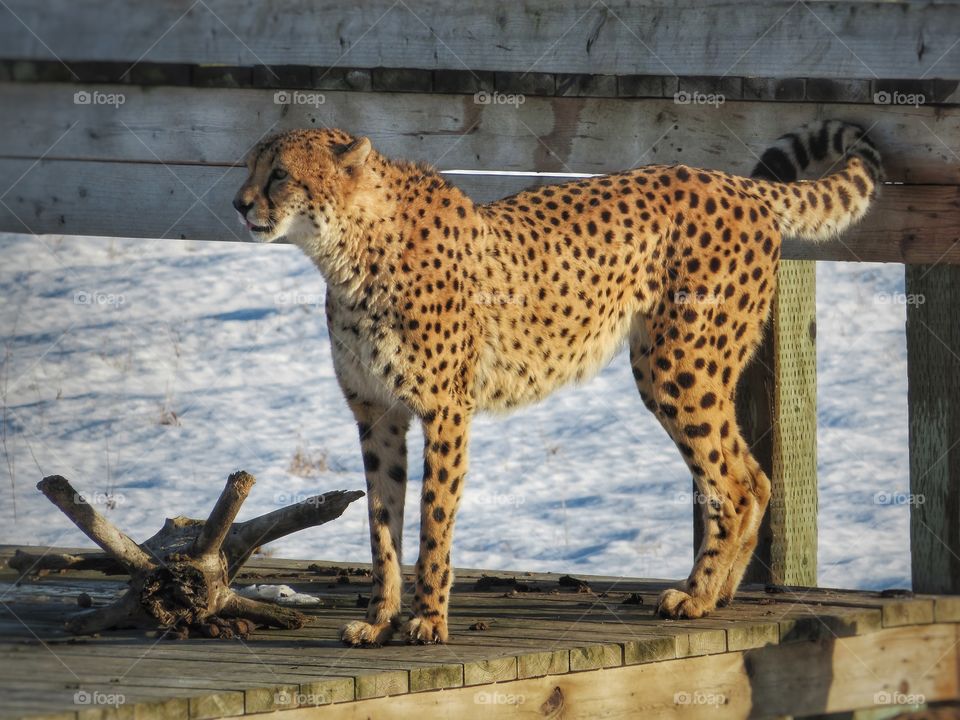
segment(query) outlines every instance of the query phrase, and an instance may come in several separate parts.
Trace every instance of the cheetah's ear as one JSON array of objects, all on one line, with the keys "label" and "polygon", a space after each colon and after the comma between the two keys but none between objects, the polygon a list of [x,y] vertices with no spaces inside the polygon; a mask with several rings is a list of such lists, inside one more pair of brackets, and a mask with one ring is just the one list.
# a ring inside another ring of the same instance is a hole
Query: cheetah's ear
[{"label": "cheetah's ear", "polygon": [[347,168],[355,168],[359,167],[364,163],[372,148],[370,141],[367,137],[361,137],[348,144],[339,146],[335,149],[335,154],[340,164]]}]

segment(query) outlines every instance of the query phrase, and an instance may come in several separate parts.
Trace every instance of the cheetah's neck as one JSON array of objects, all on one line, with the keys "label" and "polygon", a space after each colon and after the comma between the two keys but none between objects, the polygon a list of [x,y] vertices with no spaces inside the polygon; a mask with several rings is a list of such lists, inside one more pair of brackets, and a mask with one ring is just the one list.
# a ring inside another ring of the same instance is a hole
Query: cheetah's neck
[{"label": "cheetah's neck", "polygon": [[351,305],[381,306],[395,301],[391,294],[398,275],[409,274],[407,269],[419,267],[428,253],[435,251],[435,240],[426,241],[426,236],[439,231],[434,225],[434,217],[441,208],[463,208],[463,214],[457,218],[462,224],[456,233],[483,225],[473,203],[457,187],[448,184],[438,172],[427,167],[403,161],[394,161],[375,154],[368,162],[365,174],[345,211],[328,215],[329,238],[305,250],[323,274],[334,296]]}]

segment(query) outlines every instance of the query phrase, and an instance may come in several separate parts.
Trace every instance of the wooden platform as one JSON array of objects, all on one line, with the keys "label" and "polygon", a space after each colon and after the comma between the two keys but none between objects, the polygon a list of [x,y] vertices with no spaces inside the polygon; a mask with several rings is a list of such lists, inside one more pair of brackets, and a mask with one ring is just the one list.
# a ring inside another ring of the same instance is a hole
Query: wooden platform
[{"label": "wooden platform", "polygon": [[[453,599],[452,642],[445,646],[410,647],[399,643],[378,649],[350,649],[337,642],[337,627],[363,614],[357,600],[370,594],[366,569],[321,562],[261,559],[252,561],[240,576],[241,583],[283,583],[323,599],[324,607],[307,609],[311,622],[300,631],[259,631],[249,640],[162,640],[134,631],[111,632],[95,638],[70,638],[60,627],[65,618],[78,611],[77,596],[86,592],[99,605],[121,590],[124,579],[87,572],[48,576],[16,586],[13,570],[0,571],[0,717],[81,720],[190,718],[200,720],[266,712],[287,720],[306,718],[637,717],[732,717],[802,716],[883,705],[956,700],[960,696],[959,597],[905,596],[834,590],[748,587],[734,604],[701,621],[664,621],[653,617],[655,597],[668,581],[585,576],[565,580],[555,574],[458,571]],[[15,548],[0,546],[2,567]]]}]

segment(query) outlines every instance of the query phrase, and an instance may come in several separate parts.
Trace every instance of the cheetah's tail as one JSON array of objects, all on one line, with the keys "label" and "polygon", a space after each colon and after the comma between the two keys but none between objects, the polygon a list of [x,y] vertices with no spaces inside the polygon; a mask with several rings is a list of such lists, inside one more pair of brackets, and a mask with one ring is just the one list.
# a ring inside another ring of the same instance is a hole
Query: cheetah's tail
[{"label": "cheetah's tail", "polygon": [[[876,197],[883,178],[880,154],[860,126],[836,120],[826,120],[808,124],[778,139],[775,144],[766,150],[752,173],[752,178],[770,181],[769,194],[774,209],[781,221],[781,229],[784,235],[816,241],[826,240],[838,235],[863,217]],[[797,180],[802,173],[818,179],[811,181]]]}]

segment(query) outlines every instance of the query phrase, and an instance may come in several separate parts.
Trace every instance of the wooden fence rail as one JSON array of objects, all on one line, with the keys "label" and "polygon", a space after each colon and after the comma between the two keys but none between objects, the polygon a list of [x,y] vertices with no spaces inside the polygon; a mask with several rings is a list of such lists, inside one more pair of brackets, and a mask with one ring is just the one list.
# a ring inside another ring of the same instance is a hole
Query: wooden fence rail
[{"label": "wooden fence rail", "polygon": [[494,71],[608,74],[866,78],[960,78],[960,53],[951,52],[960,31],[960,13],[953,2],[774,1],[732,5],[726,0],[702,2],[673,1],[583,0],[561,3],[550,0],[526,0],[522,3],[466,1],[452,5],[445,0],[367,0],[349,4],[332,0],[280,0],[239,4],[233,0],[160,0],[136,6],[122,0],[6,0],[0,8],[0,44],[8,58],[46,59],[55,56],[69,61],[194,62],[231,65],[383,67]]},{"label": "wooden fence rail", "polygon": [[[911,489],[928,501],[910,506],[914,588],[923,591],[960,592],[960,422],[960,329],[960,268],[960,8],[955,2],[775,2],[743,4],[668,1],[461,3],[453,13],[441,0],[365,0],[350,4],[310,0],[275,0],[263,3],[169,0],[134,6],[119,0],[6,0],[0,11],[0,231],[245,241],[229,202],[244,173],[237,163],[266,134],[297,127],[339,126],[370,137],[385,154],[432,162],[478,202],[500,197],[535,182],[554,182],[560,173],[602,173],[641,164],[678,162],[747,173],[770,140],[804,122],[833,116],[865,125],[883,152],[889,181],[875,210],[861,226],[834,241],[817,244],[788,241],[768,340],[741,387],[740,414],[776,489],[752,577],[780,583],[816,584],[816,438],[815,259],[907,263],[907,293],[921,293],[928,302],[908,308]],[[549,173],[537,176],[491,175],[482,171]],[[702,89],[710,98],[690,101]]]}]

